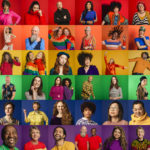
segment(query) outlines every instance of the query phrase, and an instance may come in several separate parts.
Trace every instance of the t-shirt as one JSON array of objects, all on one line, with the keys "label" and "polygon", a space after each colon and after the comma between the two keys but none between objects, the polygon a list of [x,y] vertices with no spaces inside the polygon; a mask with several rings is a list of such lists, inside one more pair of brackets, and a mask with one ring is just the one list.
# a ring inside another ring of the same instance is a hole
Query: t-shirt
[{"label": "t-shirt", "polygon": [[50,150],[75,150],[75,146],[72,142],[66,141],[65,141],[63,145],[64,146],[55,146]]},{"label": "t-shirt", "polygon": [[30,141],[24,145],[24,150],[47,150],[47,149],[44,143],[40,142],[39,141],[37,145],[35,145]]},{"label": "t-shirt", "polygon": [[[144,39],[139,37],[137,38],[135,38],[135,42],[139,42],[140,46],[146,46],[145,48],[142,48],[142,50],[147,50],[148,48],[146,45]],[[146,40],[149,40],[149,37],[147,36],[145,36]]]},{"label": "t-shirt", "polygon": [[75,142],[77,142],[78,149],[81,150],[87,150],[87,143],[89,142],[89,138],[87,134],[85,137],[81,137],[81,136],[82,135],[78,134],[75,139]]},{"label": "t-shirt", "polygon": [[[7,146],[3,144],[3,145],[0,146],[0,150],[10,150]],[[14,150],[20,150],[18,148],[14,147]]]},{"label": "t-shirt", "polygon": [[100,137],[96,135],[97,136],[92,136],[89,138],[89,142],[90,150],[96,150],[101,146],[99,146],[102,142],[102,141],[101,137]]}]

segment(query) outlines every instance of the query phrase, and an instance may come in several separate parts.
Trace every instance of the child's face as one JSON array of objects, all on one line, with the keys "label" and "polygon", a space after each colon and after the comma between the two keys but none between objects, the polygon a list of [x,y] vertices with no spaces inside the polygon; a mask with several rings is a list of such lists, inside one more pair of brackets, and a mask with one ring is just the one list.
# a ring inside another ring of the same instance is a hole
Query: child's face
[{"label": "child's face", "polygon": [[42,51],[41,53],[40,51],[37,55],[37,59],[42,59],[43,55]]},{"label": "child's face", "polygon": [[9,60],[9,55],[6,54],[5,57],[6,60]]}]

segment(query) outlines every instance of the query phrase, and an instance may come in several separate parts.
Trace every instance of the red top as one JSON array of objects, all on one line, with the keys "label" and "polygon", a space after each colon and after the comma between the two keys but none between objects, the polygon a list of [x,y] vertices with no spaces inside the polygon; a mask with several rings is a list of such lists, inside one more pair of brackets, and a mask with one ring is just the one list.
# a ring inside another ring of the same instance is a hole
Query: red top
[{"label": "red top", "polygon": [[26,13],[25,16],[24,24],[29,25],[46,25],[46,24],[45,15],[44,17],[43,13],[41,17],[37,11],[36,12],[30,11],[30,13]]},{"label": "red top", "polygon": [[87,134],[85,137],[81,137],[81,136],[82,135],[78,134],[75,139],[75,142],[79,143],[77,145],[79,150],[87,150],[87,142],[89,142],[89,138]]},{"label": "red top", "polygon": [[101,145],[102,141],[101,137],[97,136],[93,136],[89,138],[89,140],[90,150],[96,150],[100,148],[100,143]]},{"label": "red top", "polygon": [[13,64],[9,63],[10,62],[5,62],[1,64],[0,69],[2,75],[12,75],[12,71],[13,65],[20,66],[20,62],[18,62],[15,60],[13,60]]},{"label": "red top", "polygon": [[24,145],[24,150],[37,150],[38,149],[43,150],[41,149],[45,150],[46,147],[44,143],[40,142],[39,141],[37,145],[33,145],[31,141],[30,141]]},{"label": "red top", "polygon": [[35,63],[37,66],[39,71],[45,71],[45,67],[42,61],[42,59],[37,59],[36,58]]}]

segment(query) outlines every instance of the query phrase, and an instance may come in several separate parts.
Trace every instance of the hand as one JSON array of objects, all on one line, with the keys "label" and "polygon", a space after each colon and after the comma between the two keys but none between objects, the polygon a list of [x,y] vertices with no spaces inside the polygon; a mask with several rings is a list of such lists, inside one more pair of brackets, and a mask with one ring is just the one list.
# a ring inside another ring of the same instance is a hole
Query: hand
[{"label": "hand", "polygon": [[35,92],[34,87],[33,85],[31,88],[32,92]]},{"label": "hand", "polygon": [[24,114],[28,113],[27,112],[26,109],[23,109]]},{"label": "hand", "polygon": [[88,24],[92,25],[93,23],[93,21],[87,21],[87,25]]},{"label": "hand", "polygon": [[19,57],[15,57],[15,59],[18,63],[19,61]]},{"label": "hand", "polygon": [[58,98],[60,98],[60,95],[58,95]]},{"label": "hand", "polygon": [[67,16],[65,14],[64,19],[67,19]]},{"label": "hand", "polygon": [[40,40],[40,37],[37,37],[36,41],[39,42],[40,42],[41,38]]},{"label": "hand", "polygon": [[72,87],[71,89],[73,90],[75,88]]},{"label": "hand", "polygon": [[129,67],[124,67],[124,69],[127,69]]},{"label": "hand", "polygon": [[95,96],[93,96],[93,99],[95,99]]},{"label": "hand", "polygon": [[85,24],[85,21],[81,21],[82,24]]},{"label": "hand", "polygon": [[38,12],[41,17],[42,15],[42,10],[39,10]]},{"label": "hand", "polygon": [[126,41],[126,37],[127,36],[123,35],[123,41]]},{"label": "hand", "polygon": [[106,56],[108,52],[106,51],[105,50],[104,56]]},{"label": "hand", "polygon": [[59,28],[60,27],[56,27],[56,28],[52,30],[54,32],[58,30]]}]

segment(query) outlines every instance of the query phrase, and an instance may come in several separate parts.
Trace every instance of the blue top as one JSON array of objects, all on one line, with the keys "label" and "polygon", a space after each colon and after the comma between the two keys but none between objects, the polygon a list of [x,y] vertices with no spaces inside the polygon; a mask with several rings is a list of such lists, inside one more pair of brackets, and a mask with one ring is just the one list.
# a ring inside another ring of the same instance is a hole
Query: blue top
[{"label": "blue top", "polygon": [[[139,42],[140,46],[146,46],[145,48],[142,48],[142,50],[148,50],[148,47],[146,45],[143,38],[137,37],[139,38],[135,38],[135,42]],[[147,36],[145,36],[146,40],[149,40],[149,37]]]},{"label": "blue top", "polygon": [[118,16],[115,16],[114,23],[114,25],[118,25]]},{"label": "blue top", "polygon": [[83,18],[84,11],[82,14],[81,19],[83,21],[93,21],[93,25],[94,23],[95,18],[96,20],[96,12],[94,11],[88,11],[85,17]]}]

